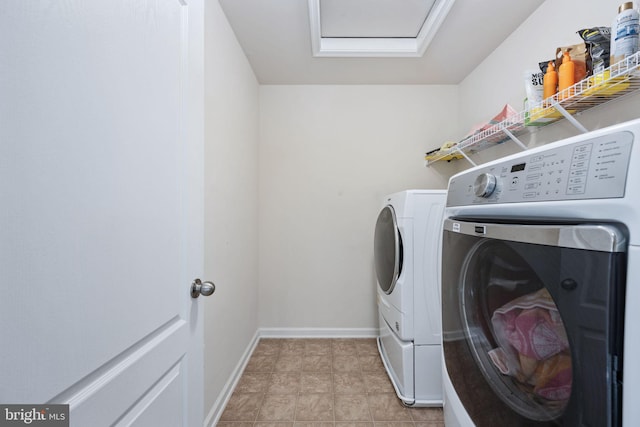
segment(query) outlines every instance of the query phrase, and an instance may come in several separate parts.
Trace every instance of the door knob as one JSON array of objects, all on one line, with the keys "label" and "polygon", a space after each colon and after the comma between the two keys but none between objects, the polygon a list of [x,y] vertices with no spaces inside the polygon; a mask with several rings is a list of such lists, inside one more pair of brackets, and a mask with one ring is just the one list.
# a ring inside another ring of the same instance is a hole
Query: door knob
[{"label": "door knob", "polygon": [[197,298],[201,295],[208,296],[212,295],[215,291],[215,283],[208,281],[203,282],[197,277],[193,282],[191,286],[191,294],[192,298]]}]

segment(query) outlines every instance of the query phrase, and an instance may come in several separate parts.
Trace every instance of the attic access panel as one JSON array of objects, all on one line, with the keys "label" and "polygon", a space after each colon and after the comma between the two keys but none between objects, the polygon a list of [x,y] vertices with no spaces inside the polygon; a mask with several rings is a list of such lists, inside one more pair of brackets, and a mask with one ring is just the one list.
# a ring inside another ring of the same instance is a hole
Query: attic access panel
[{"label": "attic access panel", "polygon": [[313,55],[319,57],[421,57],[451,8],[455,0],[308,0]]}]

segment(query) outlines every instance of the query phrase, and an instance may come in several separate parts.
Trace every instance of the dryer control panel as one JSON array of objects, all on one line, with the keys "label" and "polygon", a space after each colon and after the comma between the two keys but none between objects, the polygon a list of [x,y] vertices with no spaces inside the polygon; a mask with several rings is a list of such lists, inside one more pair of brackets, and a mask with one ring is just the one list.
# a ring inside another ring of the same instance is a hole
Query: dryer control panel
[{"label": "dryer control panel", "polygon": [[576,142],[559,142],[495,162],[471,170],[455,177],[450,182],[446,206],[460,206],[476,204],[508,203],[608,198],[618,198],[624,195],[634,134],[628,131],[623,131],[596,137],[582,139]]}]

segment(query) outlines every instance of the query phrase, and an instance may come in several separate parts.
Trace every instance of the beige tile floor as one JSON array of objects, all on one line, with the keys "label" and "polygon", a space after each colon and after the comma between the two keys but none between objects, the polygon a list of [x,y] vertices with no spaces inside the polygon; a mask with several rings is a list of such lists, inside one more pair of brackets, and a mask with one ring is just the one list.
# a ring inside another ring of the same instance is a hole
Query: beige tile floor
[{"label": "beige tile floor", "polygon": [[217,425],[221,427],[285,427],[330,426],[349,427],[444,427],[442,410],[438,408],[406,408],[397,397],[380,360],[375,339],[261,339],[252,355],[242,376]]}]

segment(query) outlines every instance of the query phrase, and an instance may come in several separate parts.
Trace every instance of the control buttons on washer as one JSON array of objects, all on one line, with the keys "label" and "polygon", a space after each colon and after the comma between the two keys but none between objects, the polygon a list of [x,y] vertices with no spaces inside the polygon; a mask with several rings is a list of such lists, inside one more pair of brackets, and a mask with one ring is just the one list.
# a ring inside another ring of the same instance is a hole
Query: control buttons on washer
[{"label": "control buttons on washer", "polygon": [[597,136],[575,142],[558,143],[535,154],[530,153],[489,164],[457,177],[451,182],[447,200],[447,206],[480,206],[493,204],[520,203],[593,199],[600,198],[604,199],[624,197],[632,147],[635,136],[634,132],[624,130],[610,134]]},{"label": "control buttons on washer", "polygon": [[496,177],[492,174],[488,173],[484,173],[477,176],[474,183],[474,192],[476,196],[481,197],[487,198],[494,192],[496,185]]}]

